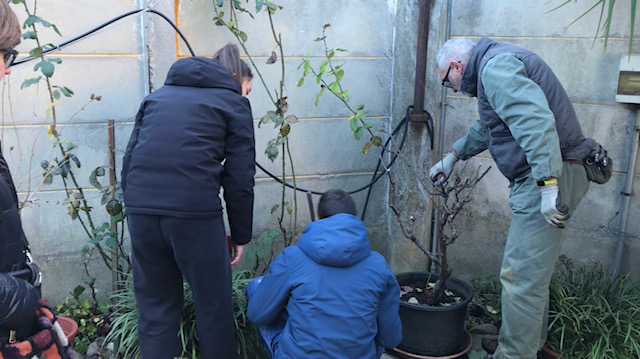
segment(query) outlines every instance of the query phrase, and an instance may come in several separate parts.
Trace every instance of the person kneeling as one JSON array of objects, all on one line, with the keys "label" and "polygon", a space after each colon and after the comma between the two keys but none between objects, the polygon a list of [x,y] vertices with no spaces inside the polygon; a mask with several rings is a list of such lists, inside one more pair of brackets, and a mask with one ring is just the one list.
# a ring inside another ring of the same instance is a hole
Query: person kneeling
[{"label": "person kneeling", "polygon": [[258,328],[272,358],[357,358],[361,359],[380,358],[385,348],[393,348],[401,342],[402,334],[399,312],[399,301],[400,293],[398,283],[382,255],[371,250],[366,228],[363,222],[356,217],[355,203],[348,193],[341,190],[330,190],[321,196],[318,206],[318,214],[320,219],[309,224],[296,244],[286,248],[272,262],[266,275],[252,280],[247,287],[246,292],[248,299],[248,317]]}]

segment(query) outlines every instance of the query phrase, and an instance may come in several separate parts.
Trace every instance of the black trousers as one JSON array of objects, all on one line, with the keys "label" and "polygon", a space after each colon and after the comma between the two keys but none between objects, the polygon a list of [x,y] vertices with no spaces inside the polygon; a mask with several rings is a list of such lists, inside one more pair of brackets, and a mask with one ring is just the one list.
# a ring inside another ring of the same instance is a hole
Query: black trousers
[{"label": "black trousers", "polygon": [[233,306],[231,290],[231,272],[224,225],[222,217],[199,219],[186,219],[163,216],[128,214],[128,223],[132,246],[132,258],[135,293],[139,310],[139,321],[138,325],[139,343],[143,359],[169,359],[181,355],[181,345],[177,336],[183,305],[183,275],[188,282],[194,295],[197,334],[200,359],[234,359],[238,357],[236,350]]}]

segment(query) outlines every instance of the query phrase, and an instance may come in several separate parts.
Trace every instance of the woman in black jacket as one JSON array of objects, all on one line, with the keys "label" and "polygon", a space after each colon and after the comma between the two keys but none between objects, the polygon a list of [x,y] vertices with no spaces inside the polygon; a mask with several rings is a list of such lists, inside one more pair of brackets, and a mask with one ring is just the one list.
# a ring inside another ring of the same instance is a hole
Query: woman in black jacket
[{"label": "woman in black jacket", "polygon": [[222,214],[223,209],[219,193],[223,187],[225,207],[231,233],[236,264],[242,254],[242,245],[250,241],[252,234],[253,191],[255,170],[255,145],[252,114],[249,102],[244,96],[251,86],[251,71],[241,60],[236,46],[227,45],[211,59],[198,57],[180,59],[170,68],[164,86],[146,97],[140,107],[123,162],[122,181],[132,248],[134,287],[139,309],[139,344],[143,358],[172,358],[181,355],[181,346],[177,336],[183,303],[183,276],[188,281],[194,296],[200,358],[236,358],[230,263]]},{"label": "woman in black jacket", "polygon": [[[30,279],[30,271],[27,266],[27,252],[28,248],[19,213],[18,200],[14,183],[7,163],[2,154],[0,146],[0,343],[6,343],[12,340],[20,340],[31,334],[31,330],[35,321],[35,312],[37,301],[39,297],[39,288],[26,281]],[[0,52],[3,56],[0,67],[0,80],[11,72],[11,66],[16,57],[17,53],[14,49],[21,41],[20,24],[15,14],[6,2],[2,1],[0,5]],[[23,279],[13,277],[20,272],[26,273]]]}]

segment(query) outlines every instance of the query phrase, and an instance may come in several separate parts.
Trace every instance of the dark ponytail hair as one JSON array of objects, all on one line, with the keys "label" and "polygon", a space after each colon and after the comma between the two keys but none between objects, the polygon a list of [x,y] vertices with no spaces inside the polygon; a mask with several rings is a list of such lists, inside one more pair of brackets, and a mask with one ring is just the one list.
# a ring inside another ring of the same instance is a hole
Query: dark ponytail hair
[{"label": "dark ponytail hair", "polygon": [[240,59],[240,54],[237,46],[233,44],[227,44],[215,53],[212,58],[217,61],[227,70],[234,75],[234,77],[239,86],[242,86],[242,82],[247,79],[252,79],[253,75],[251,69],[244,61]]}]

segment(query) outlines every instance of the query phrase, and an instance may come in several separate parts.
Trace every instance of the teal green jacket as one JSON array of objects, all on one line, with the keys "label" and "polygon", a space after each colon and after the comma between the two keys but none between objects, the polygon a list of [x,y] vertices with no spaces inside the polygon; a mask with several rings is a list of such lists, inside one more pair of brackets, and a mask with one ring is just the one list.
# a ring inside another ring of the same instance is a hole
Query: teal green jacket
[{"label": "teal green jacket", "polygon": [[454,143],[454,149],[463,160],[488,149],[501,172],[511,181],[530,173],[538,181],[562,175],[562,160],[580,160],[586,156],[594,143],[592,139],[585,139],[571,103],[565,91],[553,72],[544,61],[532,52],[511,45],[498,43],[484,36],[477,45],[465,69],[460,91],[478,97],[478,109],[480,117],[476,124],[469,129],[466,135]]}]

